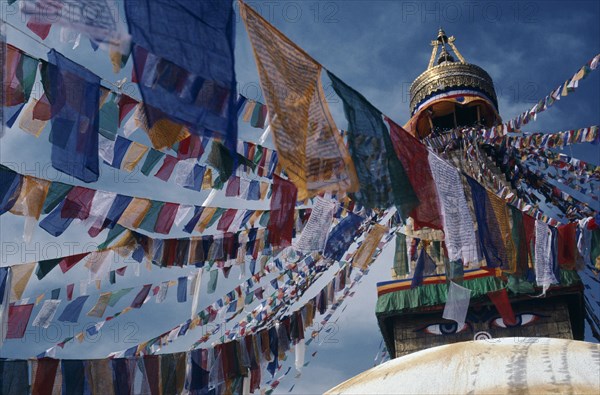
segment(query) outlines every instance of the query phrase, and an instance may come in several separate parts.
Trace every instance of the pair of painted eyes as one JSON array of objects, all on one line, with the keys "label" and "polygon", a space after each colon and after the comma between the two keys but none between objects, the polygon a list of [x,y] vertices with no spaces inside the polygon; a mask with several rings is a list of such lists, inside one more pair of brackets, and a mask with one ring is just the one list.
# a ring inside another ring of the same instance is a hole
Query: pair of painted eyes
[{"label": "pair of painted eyes", "polygon": [[[435,335],[450,335],[464,332],[470,329],[471,327],[470,323],[465,323],[459,326],[455,321],[451,323],[439,323],[430,325],[420,330],[428,334]],[[528,325],[536,321],[540,316],[533,314],[519,314],[515,316],[517,322],[513,325],[507,325],[501,317],[491,320],[490,325],[491,327],[504,328],[520,327]]]}]

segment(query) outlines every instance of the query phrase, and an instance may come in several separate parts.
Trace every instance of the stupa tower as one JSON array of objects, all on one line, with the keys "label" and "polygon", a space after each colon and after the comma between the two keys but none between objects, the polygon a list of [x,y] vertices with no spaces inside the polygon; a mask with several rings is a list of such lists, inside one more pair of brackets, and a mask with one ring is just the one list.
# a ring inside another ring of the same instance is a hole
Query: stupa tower
[{"label": "stupa tower", "polygon": [[410,104],[411,118],[404,128],[417,137],[422,138],[432,133],[437,133],[463,126],[471,126],[480,125],[490,127],[500,122],[497,99],[492,79],[488,73],[480,67],[467,62],[458,50],[455,44],[455,38],[447,36],[444,30],[440,28],[436,39],[431,42],[432,50],[430,60],[427,68],[412,84],[410,88]]}]

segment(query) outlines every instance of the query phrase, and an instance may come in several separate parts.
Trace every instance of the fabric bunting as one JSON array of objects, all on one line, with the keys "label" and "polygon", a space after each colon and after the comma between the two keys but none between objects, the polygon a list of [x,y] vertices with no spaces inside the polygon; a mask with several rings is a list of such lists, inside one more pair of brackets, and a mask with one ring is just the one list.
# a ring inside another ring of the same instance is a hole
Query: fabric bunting
[{"label": "fabric bunting", "polygon": [[368,208],[376,208],[385,209],[392,206],[396,206],[404,218],[418,205],[418,199],[409,180],[406,170],[396,155],[380,112],[360,94],[343,82],[332,73],[327,71],[328,75],[332,82],[334,90],[343,101],[345,115],[348,122],[348,144],[360,183],[360,190],[353,194],[355,200],[360,204]]},{"label": "fabric bunting", "polygon": [[240,12],[252,43],[263,89],[270,116],[270,125],[281,162],[292,182],[297,186],[299,201],[325,191],[356,192],[359,186],[354,166],[338,132],[325,102],[325,97],[320,80],[321,68],[318,64],[247,5],[240,1]]},{"label": "fabric bunting", "polygon": [[[176,0],[176,6],[171,2],[155,2],[126,0],[125,5],[127,19],[134,46],[134,66],[136,79],[143,98],[149,126],[172,121],[188,126],[192,133],[217,137],[223,140],[230,151],[235,152],[237,137],[236,81],[234,67],[234,49],[235,22],[232,3],[214,0],[195,2]],[[174,20],[197,33],[191,37],[183,31],[173,31],[172,24]],[[164,15],[160,22],[155,21],[152,15]]]},{"label": "fabric bunting", "polygon": [[283,179],[276,175],[274,176],[273,193],[270,203],[271,214],[269,218],[268,231],[269,229],[269,241],[273,246],[284,247],[291,245],[293,234],[294,209],[297,198],[297,187],[289,181]]},{"label": "fabric bunting", "polygon": [[423,227],[428,227],[434,229],[442,229],[442,217],[438,201],[436,188],[428,161],[428,150],[422,143],[388,118],[386,118],[390,128],[390,136],[395,151],[405,170],[419,202],[417,206],[407,214],[414,220],[415,229],[419,229]]}]

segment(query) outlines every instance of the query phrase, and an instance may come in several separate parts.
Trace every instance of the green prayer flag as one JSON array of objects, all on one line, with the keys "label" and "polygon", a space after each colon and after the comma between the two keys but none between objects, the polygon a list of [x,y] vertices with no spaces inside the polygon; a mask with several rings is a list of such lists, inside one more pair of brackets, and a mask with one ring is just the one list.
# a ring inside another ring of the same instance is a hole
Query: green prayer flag
[{"label": "green prayer flag", "polygon": [[507,287],[512,293],[517,294],[530,293],[534,293],[535,291],[533,284],[521,278],[512,275],[508,275]]},{"label": "green prayer flag", "polygon": [[145,215],[143,219],[138,228],[150,232],[154,232],[155,225],[158,220],[158,217],[161,210],[165,203],[166,202],[156,201],[151,201],[151,206]]},{"label": "green prayer flag", "polygon": [[151,148],[148,153],[142,166],[141,171],[145,176],[149,176],[150,173],[160,160],[160,159],[166,154],[153,148]]},{"label": "green prayer flag", "polygon": [[223,183],[230,178],[233,173],[234,167],[233,168],[234,159],[231,155],[229,149],[219,142],[215,141],[212,145],[211,150],[205,162],[217,170],[219,174],[219,178],[221,179]]},{"label": "green prayer flag", "polygon": [[210,294],[214,293],[216,290],[217,283],[218,277],[218,270],[213,270],[209,272],[210,276],[208,285],[208,289],[207,293]]},{"label": "green prayer flag", "polygon": [[258,164],[262,158],[263,154],[263,147],[259,145],[256,146],[255,154],[253,160],[255,164]]},{"label": "green prayer flag", "polygon": [[36,270],[36,275],[39,281],[40,280],[42,279],[59,264],[62,259],[63,258],[56,258],[54,259],[39,261]]},{"label": "green prayer flag", "polygon": [[412,210],[418,206],[419,202],[405,169],[396,154],[388,131],[383,121],[382,113],[371,104],[358,92],[347,85],[333,74],[327,71],[334,90],[343,102],[345,115],[348,122],[348,147],[354,163],[360,184],[360,190],[352,195],[357,202],[367,208],[388,208],[395,205],[403,219],[407,218]]},{"label": "green prayer flag", "polygon": [[118,302],[121,298],[133,290],[133,288],[126,288],[122,289],[112,293],[108,302],[108,306],[114,307]]},{"label": "green prayer flag", "polygon": [[52,182],[49,188],[42,210],[43,214],[47,214],[51,212],[66,196],[73,187],[74,186],[69,185],[59,182]]},{"label": "green prayer flag", "polygon": [[23,53],[20,60],[21,66],[17,71],[17,77],[19,80],[23,89],[24,97],[24,101],[27,102],[28,101],[33,88],[38,67],[39,61]]},{"label": "green prayer flag", "polygon": [[106,249],[112,242],[113,241],[127,229],[117,223],[112,230],[110,230],[105,241],[97,247],[99,248],[97,249]]},{"label": "green prayer flag", "polygon": [[270,211],[264,211],[259,220],[259,222],[260,226],[265,227],[267,227],[269,223],[270,217]]},{"label": "green prayer flag", "polygon": [[110,98],[107,100],[100,110],[99,115],[99,133],[106,138],[115,141],[119,123],[119,110],[118,106],[115,102],[116,95],[112,93]]},{"label": "green prayer flag", "polygon": [[396,232],[396,246],[394,258],[394,266],[393,264],[394,271],[397,276],[403,276],[408,274],[408,253],[406,241],[406,236],[400,232]]},{"label": "green prayer flag", "polygon": [[220,219],[222,215],[227,209],[225,208],[217,208],[215,212],[210,220],[207,225],[206,228],[207,229],[209,228]]}]

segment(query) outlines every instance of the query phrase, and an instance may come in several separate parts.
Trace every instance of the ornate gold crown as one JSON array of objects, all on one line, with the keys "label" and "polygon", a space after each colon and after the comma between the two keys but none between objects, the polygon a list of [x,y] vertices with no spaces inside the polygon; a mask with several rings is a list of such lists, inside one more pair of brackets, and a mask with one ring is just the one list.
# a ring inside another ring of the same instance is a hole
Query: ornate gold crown
[{"label": "ornate gold crown", "polygon": [[[425,100],[436,94],[445,93],[455,90],[470,90],[479,92],[487,96],[497,109],[497,99],[492,79],[487,72],[478,66],[467,63],[459,52],[454,44],[455,38],[446,36],[445,32],[440,28],[437,39],[431,42],[433,48],[429,64],[427,70],[417,77],[410,87],[410,106],[411,114],[414,114],[419,105]],[[448,44],[460,61],[455,61],[446,48],[446,44]],[[436,65],[434,65],[435,57],[439,46],[442,46],[442,51],[439,57]]]}]

